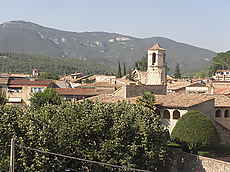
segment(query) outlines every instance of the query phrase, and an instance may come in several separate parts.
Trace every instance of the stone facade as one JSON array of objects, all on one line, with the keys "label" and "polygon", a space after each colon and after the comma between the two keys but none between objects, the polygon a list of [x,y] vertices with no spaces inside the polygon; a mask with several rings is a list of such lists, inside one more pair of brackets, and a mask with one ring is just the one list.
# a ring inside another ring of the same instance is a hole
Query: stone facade
[{"label": "stone facade", "polygon": [[174,149],[172,157],[172,162],[171,167],[172,165],[170,172],[229,172],[230,170],[230,163],[214,159],[190,154],[177,150],[176,152]]},{"label": "stone facade", "polygon": [[148,91],[149,92],[153,93],[154,94],[166,94],[166,86],[162,85],[153,85],[149,86],[145,85],[125,85],[123,86],[118,90],[114,93],[117,97],[118,96],[125,98],[129,98],[139,96],[143,96],[144,92]]},{"label": "stone facade", "polygon": [[161,48],[159,44],[155,44],[153,47],[148,50],[148,61],[147,74],[147,78],[146,85],[166,85],[166,80],[165,63],[165,49]]},{"label": "stone facade", "polygon": [[186,112],[193,110],[197,110],[208,116],[210,119],[214,120],[215,118],[215,112],[214,103],[214,99],[210,99],[212,100],[205,101],[201,103],[188,107],[169,107],[158,105],[157,112],[161,117],[162,121],[162,124],[168,128],[170,132],[171,133],[177,122]]},{"label": "stone facade", "polygon": [[108,82],[112,84],[114,84],[116,79],[116,76],[112,76],[102,75],[96,75],[96,80],[94,81],[99,82]]}]

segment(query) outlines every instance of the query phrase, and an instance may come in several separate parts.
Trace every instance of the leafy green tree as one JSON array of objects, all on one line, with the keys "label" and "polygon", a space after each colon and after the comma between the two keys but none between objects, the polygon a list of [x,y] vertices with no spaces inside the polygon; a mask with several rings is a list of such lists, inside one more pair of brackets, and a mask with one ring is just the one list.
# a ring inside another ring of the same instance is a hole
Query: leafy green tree
[{"label": "leafy green tree", "polygon": [[219,143],[219,138],[217,134],[217,132],[211,120],[205,115],[198,111],[189,111],[180,118],[176,124],[171,134],[172,139],[174,139],[177,143],[181,144],[184,150],[187,151],[197,154],[198,149],[203,146]]},{"label": "leafy green tree", "polygon": [[124,62],[123,67],[123,76],[126,76],[127,71],[126,70],[126,64]]},{"label": "leafy green tree", "polygon": [[213,58],[212,63],[209,68],[209,76],[212,76],[214,73],[215,72],[218,70],[226,69],[230,69],[230,51],[226,51],[228,52],[223,53],[225,52],[218,53],[216,57]]},{"label": "leafy green tree", "polygon": [[121,68],[120,62],[118,62],[118,73],[117,74],[118,78],[121,78],[122,77]]},{"label": "leafy green tree", "polygon": [[153,110],[157,109],[155,107],[155,99],[154,95],[150,92],[146,91],[143,96],[137,99],[137,103],[152,110]]},{"label": "leafy green tree", "polygon": [[52,88],[47,88],[42,92],[34,93],[30,99],[31,105],[31,106],[36,108],[39,107],[44,106],[46,104],[60,105],[62,102],[62,97]]},{"label": "leafy green tree", "polygon": [[[136,168],[144,169],[153,171],[157,171],[166,164],[167,144],[169,140],[169,136],[168,131],[161,124],[159,116],[155,114],[152,110],[141,105],[130,104],[125,102],[115,103],[104,103],[85,101],[75,104],[64,104],[56,105],[48,104],[36,109],[32,108],[14,107],[6,106],[0,109],[0,133],[1,137],[0,142],[0,168],[4,171],[8,171],[9,149],[9,144],[10,140],[13,135],[17,135],[17,145],[21,145],[25,147],[29,147],[42,150],[71,156],[81,158]],[[17,146],[16,157],[16,171],[34,172],[41,171],[55,171],[60,172],[67,168],[79,169],[85,165],[99,172],[108,171],[105,167],[68,159],[40,153]]]},{"label": "leafy green tree", "polygon": [[135,62],[135,68],[142,71],[147,71],[148,56],[146,53],[141,59]]},{"label": "leafy green tree", "polygon": [[181,77],[180,69],[180,65],[178,64],[176,64],[174,75],[175,78],[180,79]]}]

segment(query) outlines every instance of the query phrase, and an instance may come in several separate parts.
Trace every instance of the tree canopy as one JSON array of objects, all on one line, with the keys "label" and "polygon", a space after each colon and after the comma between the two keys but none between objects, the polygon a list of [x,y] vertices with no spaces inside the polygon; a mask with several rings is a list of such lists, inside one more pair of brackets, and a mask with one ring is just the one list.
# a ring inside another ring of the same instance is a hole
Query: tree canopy
[{"label": "tree canopy", "polygon": [[219,138],[217,134],[217,132],[211,120],[205,115],[198,111],[189,111],[180,118],[176,124],[171,134],[171,136],[174,140],[182,145],[184,149],[190,149],[187,151],[190,151],[197,154],[197,150],[202,146],[204,146],[218,143],[219,142]]},{"label": "tree canopy", "polygon": [[[53,105],[49,104],[37,109],[31,108],[25,108],[13,106],[5,106],[0,108],[0,133],[1,137],[0,142],[0,169],[8,171],[9,155],[9,148],[10,140],[13,135],[17,135],[17,145],[23,146],[85,159],[98,161],[113,164],[154,171],[158,171],[160,167],[164,166],[166,160],[167,148],[167,144],[169,140],[169,136],[168,131],[161,124],[159,116],[151,110],[140,105],[136,105],[123,102],[107,104],[96,102],[85,101],[75,104],[69,104]],[[36,152],[17,146],[16,155],[16,170],[28,172],[43,171],[63,171],[67,168],[78,169],[85,166],[89,168],[94,168],[94,171],[106,171],[106,167],[104,167],[65,158],[57,157]]]},{"label": "tree canopy", "polygon": [[216,72],[216,70],[229,69],[230,69],[230,51],[226,52],[218,53],[216,57],[213,58],[212,63],[209,69],[209,72],[210,76],[213,75],[214,72]]},{"label": "tree canopy", "polygon": [[176,64],[174,75],[175,78],[180,79],[181,78],[180,65],[178,64]]},{"label": "tree canopy", "polygon": [[91,74],[95,73],[100,74],[110,74],[114,73],[115,70],[105,65],[99,64],[95,61],[91,60],[82,60],[75,58],[50,57],[42,55],[37,55],[13,53],[1,53],[0,51],[0,72],[3,73],[31,73],[33,68],[35,68],[42,72],[46,72],[51,73],[57,75],[68,74],[76,72],[81,72],[85,74]]},{"label": "tree canopy", "polygon": [[35,108],[43,106],[46,104],[60,105],[62,101],[62,97],[52,88],[47,88],[42,92],[40,92],[34,93],[30,99],[31,105],[33,107],[37,107]]}]

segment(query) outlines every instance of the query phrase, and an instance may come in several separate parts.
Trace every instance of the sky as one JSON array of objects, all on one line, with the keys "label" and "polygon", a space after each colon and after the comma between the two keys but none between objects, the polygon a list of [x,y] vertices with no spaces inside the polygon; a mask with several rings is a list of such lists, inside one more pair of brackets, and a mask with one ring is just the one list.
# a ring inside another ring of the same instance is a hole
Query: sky
[{"label": "sky", "polygon": [[77,32],[96,31],[114,32],[136,37],[141,38],[159,36],[168,38],[180,42],[186,43],[208,49],[218,52],[230,50],[230,0],[2,0],[0,7],[0,23],[17,20],[21,20],[33,22],[41,25],[58,29]]}]

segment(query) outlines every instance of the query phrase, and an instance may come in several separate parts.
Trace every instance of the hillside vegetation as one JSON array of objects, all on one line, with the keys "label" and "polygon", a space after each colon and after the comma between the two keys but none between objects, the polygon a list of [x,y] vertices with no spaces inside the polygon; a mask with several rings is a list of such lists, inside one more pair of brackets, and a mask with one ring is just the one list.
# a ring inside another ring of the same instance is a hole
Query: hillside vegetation
[{"label": "hillside vegetation", "polygon": [[0,72],[3,73],[31,73],[32,69],[35,68],[42,72],[48,72],[56,74],[68,74],[76,72],[82,72],[85,74],[109,74],[113,72],[110,68],[104,65],[98,64],[95,62],[86,60],[82,60],[70,58],[50,57],[39,55],[32,55],[9,53],[0,53]]},{"label": "hillside vegetation", "polygon": [[115,33],[99,32],[71,32],[63,31],[41,26],[30,22],[20,21],[13,21],[0,24],[0,52],[14,52],[26,54],[37,54],[46,55],[52,57],[72,58],[88,60],[93,60],[110,66],[116,68],[119,61],[128,65],[126,66],[133,65],[138,60],[146,54],[147,49],[151,47],[154,43],[159,43],[163,48],[167,49],[167,55],[166,60],[170,69],[174,69],[177,63],[179,63],[182,71],[189,72],[200,70],[209,63],[216,54],[215,52],[205,49],[178,42],[162,37],[143,38],[143,39]]},{"label": "hillside vegetation", "polygon": [[210,75],[211,75],[217,70],[226,69],[230,69],[230,51],[228,51],[226,52],[218,53],[217,56],[216,56],[213,58],[212,63],[209,70]]}]

